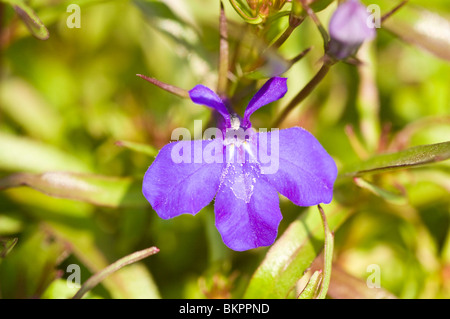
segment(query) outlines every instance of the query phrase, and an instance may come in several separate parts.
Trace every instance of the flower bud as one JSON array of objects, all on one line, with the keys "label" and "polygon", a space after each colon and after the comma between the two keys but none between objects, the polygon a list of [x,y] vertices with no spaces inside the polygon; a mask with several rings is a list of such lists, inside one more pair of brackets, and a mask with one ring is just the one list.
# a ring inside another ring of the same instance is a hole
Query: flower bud
[{"label": "flower bud", "polygon": [[247,0],[247,2],[250,8],[255,11],[256,14],[259,15],[266,17],[270,14],[278,11],[282,8],[286,1],[284,0]]},{"label": "flower bud", "polygon": [[370,16],[365,6],[360,3],[359,0],[349,0],[338,7],[332,16],[329,25],[330,41],[328,51],[328,55],[336,59],[341,60],[346,58],[356,53],[359,48],[364,41],[374,39],[376,32],[370,21]]}]

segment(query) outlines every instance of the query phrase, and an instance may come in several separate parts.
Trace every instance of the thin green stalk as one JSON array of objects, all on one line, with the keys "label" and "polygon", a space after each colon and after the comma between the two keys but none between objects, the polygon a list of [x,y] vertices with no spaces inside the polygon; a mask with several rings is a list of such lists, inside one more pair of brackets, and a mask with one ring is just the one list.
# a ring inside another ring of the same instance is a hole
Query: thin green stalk
[{"label": "thin green stalk", "polygon": [[382,23],[391,16],[395,13],[401,8],[408,3],[409,0],[405,0],[400,3],[400,4],[396,6],[391,10],[381,17],[381,21]]},{"label": "thin green stalk", "polygon": [[323,276],[321,288],[319,293],[316,299],[325,299],[328,289],[331,277],[332,265],[333,254],[334,242],[334,235],[332,231],[331,231],[327,222],[325,213],[320,205],[317,205],[321,216],[325,234],[324,241],[324,263]]},{"label": "thin green stalk", "polygon": [[81,299],[85,294],[96,286],[104,279],[111,274],[122,268],[127,265],[134,263],[159,252],[159,249],[156,247],[152,247],[135,252],[118,260],[94,275],[89,278],[81,287],[77,293],[71,299]]},{"label": "thin green stalk", "polygon": [[220,5],[220,10],[219,27],[220,39],[219,62],[219,67],[218,84],[217,93],[221,96],[226,95],[228,81],[229,61],[229,54],[228,37],[227,22],[224,9],[223,3],[221,0]]},{"label": "thin green stalk", "polygon": [[182,98],[189,98],[189,93],[188,91],[169,84],[160,81],[154,78],[149,77],[141,74],[135,74],[139,77],[149,82],[154,85],[155,85],[168,92],[178,96]]},{"label": "thin green stalk", "polygon": [[307,97],[324,78],[328,72],[330,68],[335,62],[331,62],[325,61],[321,68],[305,87],[296,95],[284,109],[280,115],[276,119],[273,123],[271,127],[278,127],[286,118],[291,111]]},{"label": "thin green stalk", "polygon": [[300,0],[302,6],[308,15],[313,21],[316,25],[323,39],[324,46],[325,52],[329,41],[329,37],[328,33],[321,23],[314,11],[308,5],[305,0]]},{"label": "thin green stalk", "polygon": [[289,24],[287,28],[283,33],[271,46],[271,48],[276,49],[278,49],[290,36],[295,29],[304,21],[304,17],[298,18],[296,17],[291,14],[289,18]]}]

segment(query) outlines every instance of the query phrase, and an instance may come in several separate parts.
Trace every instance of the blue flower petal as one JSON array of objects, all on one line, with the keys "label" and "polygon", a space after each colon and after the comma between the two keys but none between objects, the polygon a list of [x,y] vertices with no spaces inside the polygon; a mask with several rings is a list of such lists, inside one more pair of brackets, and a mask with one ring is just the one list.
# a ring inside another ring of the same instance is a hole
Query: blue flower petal
[{"label": "blue flower petal", "polygon": [[262,178],[259,172],[259,168],[257,164],[247,162],[242,164],[236,163],[229,163],[224,171],[221,184],[218,191],[215,201],[215,210],[216,226],[221,235],[224,242],[229,248],[238,251],[242,251],[259,247],[271,245],[276,239],[278,227],[282,217],[279,207],[279,199],[276,190],[267,182]]},{"label": "blue flower petal", "polygon": [[269,79],[253,97],[250,101],[245,111],[243,121],[243,127],[250,127],[250,119],[251,114],[261,107],[264,106],[281,98],[286,94],[287,90],[287,78],[275,77]]},{"label": "blue flower petal", "polygon": [[[212,201],[219,187],[221,174],[224,166],[224,159],[216,161],[215,154],[219,159],[223,151],[222,140],[217,139],[212,141],[181,141],[171,143],[163,147],[152,164],[148,169],[144,177],[142,190],[144,195],[154,209],[161,218],[166,219],[174,217],[184,213],[195,214]],[[218,150],[217,154],[214,150]]]},{"label": "blue flower petal", "polygon": [[188,92],[192,101],[197,104],[205,105],[214,109],[220,113],[224,118],[229,125],[230,121],[230,115],[223,101],[217,94],[207,87],[202,85],[197,85]]},{"label": "blue flower petal", "polygon": [[[327,204],[331,202],[333,195],[333,187],[337,174],[337,168],[333,159],[311,133],[299,127],[295,127],[274,132],[262,133],[258,133],[258,147],[261,153],[269,154],[271,159],[271,163],[265,164],[261,163],[261,170],[265,179],[276,188],[276,190],[297,205],[302,206],[311,206],[323,203]],[[272,141],[272,134],[279,134],[278,141]]]}]

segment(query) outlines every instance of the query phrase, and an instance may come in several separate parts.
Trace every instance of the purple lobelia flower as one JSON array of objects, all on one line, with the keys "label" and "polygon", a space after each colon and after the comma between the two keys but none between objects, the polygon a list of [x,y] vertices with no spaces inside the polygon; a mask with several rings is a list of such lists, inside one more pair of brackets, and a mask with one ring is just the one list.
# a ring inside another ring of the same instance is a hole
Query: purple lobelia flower
[{"label": "purple lobelia flower", "polygon": [[333,186],[337,173],[335,162],[315,138],[307,131],[299,127],[261,132],[257,133],[251,126],[250,115],[261,107],[283,97],[287,91],[286,79],[277,77],[271,79],[256,93],[247,106],[243,118],[232,112],[230,107],[217,95],[207,87],[200,85],[195,86],[189,93],[192,102],[212,107],[223,119],[219,127],[210,132],[214,139],[172,142],[163,147],[145,174],[143,182],[143,194],[161,218],[168,219],[184,213],[195,214],[211,202],[215,198],[215,224],[225,244],[233,250],[241,251],[272,244],[277,236],[278,226],[282,218],[280,210],[278,192],[300,206],[308,206],[331,202],[333,194]]},{"label": "purple lobelia flower", "polygon": [[333,14],[330,20],[329,27],[330,39],[328,54],[339,60],[344,59],[355,53],[364,41],[373,39],[375,37],[376,33],[375,29],[370,20],[370,16],[365,6],[358,1],[360,0],[348,0],[348,1],[340,5]]}]

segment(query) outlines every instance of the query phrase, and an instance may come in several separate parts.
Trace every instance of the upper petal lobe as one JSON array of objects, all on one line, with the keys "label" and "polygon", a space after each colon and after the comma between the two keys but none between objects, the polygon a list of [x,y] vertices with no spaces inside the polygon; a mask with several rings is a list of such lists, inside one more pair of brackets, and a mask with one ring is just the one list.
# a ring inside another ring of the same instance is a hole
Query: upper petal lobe
[{"label": "upper petal lobe", "polygon": [[202,85],[197,85],[189,91],[190,98],[194,103],[199,104],[205,105],[216,110],[223,116],[228,124],[230,120],[230,116],[228,111],[222,99],[213,91],[207,87]]},{"label": "upper petal lobe", "polygon": [[286,78],[277,77],[273,77],[267,81],[253,97],[250,101],[245,111],[243,121],[244,126],[250,126],[250,115],[261,107],[280,99],[286,94],[287,90]]}]

